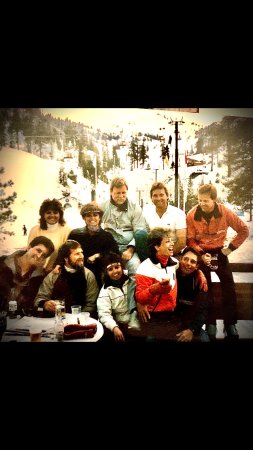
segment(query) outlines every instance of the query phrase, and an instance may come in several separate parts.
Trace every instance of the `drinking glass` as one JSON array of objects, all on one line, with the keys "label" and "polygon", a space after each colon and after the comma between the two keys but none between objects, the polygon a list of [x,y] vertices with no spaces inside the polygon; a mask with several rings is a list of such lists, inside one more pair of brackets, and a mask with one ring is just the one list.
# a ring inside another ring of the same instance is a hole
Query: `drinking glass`
[{"label": "drinking glass", "polygon": [[53,300],[56,302],[56,309],[58,315],[59,313],[64,320],[66,317],[65,300],[66,299],[57,299]]}]

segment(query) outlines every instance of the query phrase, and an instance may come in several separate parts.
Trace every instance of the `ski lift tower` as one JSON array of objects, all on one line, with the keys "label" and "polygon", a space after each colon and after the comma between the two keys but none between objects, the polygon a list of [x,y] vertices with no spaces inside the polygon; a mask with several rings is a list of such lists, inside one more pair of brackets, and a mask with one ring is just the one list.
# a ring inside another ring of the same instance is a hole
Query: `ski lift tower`
[{"label": "ski lift tower", "polygon": [[175,125],[175,131],[174,129],[175,137],[175,193],[174,202],[176,207],[179,207],[179,177],[178,170],[179,162],[178,145],[179,135],[178,126],[181,124],[186,123],[181,119],[180,121],[176,120],[174,122],[171,118],[170,122],[167,122],[171,125]]}]

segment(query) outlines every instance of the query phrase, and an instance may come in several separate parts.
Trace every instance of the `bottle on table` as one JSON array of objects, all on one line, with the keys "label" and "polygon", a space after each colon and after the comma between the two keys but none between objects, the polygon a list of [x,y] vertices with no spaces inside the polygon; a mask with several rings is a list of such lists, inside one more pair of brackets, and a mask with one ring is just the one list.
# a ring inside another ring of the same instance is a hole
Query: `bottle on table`
[{"label": "bottle on table", "polygon": [[59,341],[63,341],[64,337],[64,326],[62,314],[62,310],[61,305],[57,305],[55,315],[55,330],[56,340]]},{"label": "bottle on table", "polygon": [[10,319],[14,319],[17,318],[17,303],[15,293],[15,288],[12,288],[10,294],[8,308],[8,315]]}]

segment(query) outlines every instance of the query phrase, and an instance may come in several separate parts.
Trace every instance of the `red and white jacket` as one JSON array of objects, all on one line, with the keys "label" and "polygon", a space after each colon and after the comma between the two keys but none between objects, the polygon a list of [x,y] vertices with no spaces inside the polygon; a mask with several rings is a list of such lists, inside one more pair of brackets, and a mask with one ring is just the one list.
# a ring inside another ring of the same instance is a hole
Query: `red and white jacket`
[{"label": "red and white jacket", "polygon": [[[136,284],[135,297],[137,302],[144,305],[148,305],[148,310],[151,312],[165,312],[174,311],[176,304],[177,290],[176,271],[179,266],[178,260],[170,256],[166,268],[162,267],[160,262],[156,263],[153,263],[150,258],[143,261],[138,267],[135,278],[136,280]],[[157,295],[153,295],[149,292],[149,288],[155,283],[162,281],[164,279],[170,279],[170,283],[172,287],[171,291],[167,294]]]}]

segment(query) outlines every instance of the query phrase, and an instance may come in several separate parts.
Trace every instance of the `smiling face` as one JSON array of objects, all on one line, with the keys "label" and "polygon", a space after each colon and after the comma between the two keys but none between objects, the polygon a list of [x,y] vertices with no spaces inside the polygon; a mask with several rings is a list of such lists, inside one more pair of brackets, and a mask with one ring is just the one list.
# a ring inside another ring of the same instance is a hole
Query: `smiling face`
[{"label": "smiling face", "polygon": [[156,245],[155,248],[157,250],[157,254],[161,256],[166,256],[168,257],[173,256],[173,250],[174,244],[173,240],[169,237],[165,236],[162,240],[160,245]]},{"label": "smiling face", "polygon": [[55,223],[59,222],[60,217],[60,213],[56,210],[50,210],[52,209],[48,210],[44,213],[44,218],[47,224],[52,225],[57,224]]},{"label": "smiling face", "polygon": [[95,212],[89,212],[83,216],[83,218],[85,222],[87,227],[90,231],[94,231],[98,230],[101,221],[101,217],[99,213]]},{"label": "smiling face", "polygon": [[123,270],[121,264],[118,262],[114,262],[116,263],[109,264],[106,269],[106,272],[110,279],[115,281],[120,279],[123,273]]},{"label": "smiling face", "polygon": [[78,246],[77,248],[73,249],[70,250],[70,254],[69,256],[65,258],[65,263],[66,267],[74,269],[77,269],[75,270],[82,268],[84,265],[84,257],[82,248]]},{"label": "smiling face", "polygon": [[156,207],[158,209],[162,209],[166,210],[168,206],[168,197],[165,191],[165,189],[161,188],[156,188],[158,189],[154,189],[151,196],[151,199],[153,203]]},{"label": "smiling face", "polygon": [[39,267],[44,265],[45,261],[45,260],[48,256],[49,251],[48,250],[43,244],[39,244],[33,247],[29,246],[27,252],[27,258],[32,267],[33,266]]},{"label": "smiling face", "polygon": [[211,213],[214,209],[215,205],[215,200],[212,199],[209,194],[199,194],[198,197],[198,201],[199,205],[203,212],[207,213]]},{"label": "smiling face", "polygon": [[196,270],[198,266],[198,259],[197,255],[190,251],[186,253],[180,258],[180,270],[183,275],[188,275]]}]

